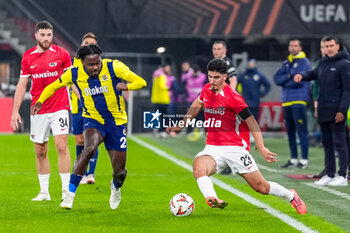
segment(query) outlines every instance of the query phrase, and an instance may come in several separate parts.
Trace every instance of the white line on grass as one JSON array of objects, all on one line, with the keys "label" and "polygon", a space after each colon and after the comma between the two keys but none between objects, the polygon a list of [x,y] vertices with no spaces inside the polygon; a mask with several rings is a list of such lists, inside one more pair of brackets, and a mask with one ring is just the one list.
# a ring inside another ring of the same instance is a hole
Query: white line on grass
[{"label": "white line on grass", "polygon": [[278,173],[282,173],[286,171],[284,171],[272,168],[259,164],[258,165],[259,169],[265,170],[271,172]]},{"label": "white line on grass", "polygon": [[[218,186],[228,191],[250,203],[258,207],[263,209],[267,212],[281,220],[292,227],[302,232],[309,233],[313,233],[317,232],[304,225],[304,224],[293,218],[279,211],[260,201],[255,198],[248,195],[238,190],[218,179],[212,177],[213,182]],[[169,160],[191,172],[192,172],[192,166],[185,162],[176,158],[162,150],[138,138],[133,136],[129,136],[130,140],[131,139],[140,145],[154,152],[158,155],[163,157]]]},{"label": "white line on grass", "polygon": [[322,190],[335,195],[350,200],[350,195],[346,193],[343,193],[334,189],[332,189],[328,187],[323,186],[319,186],[313,183],[309,183],[305,182],[302,184],[305,184],[309,186],[314,187],[314,188]]}]

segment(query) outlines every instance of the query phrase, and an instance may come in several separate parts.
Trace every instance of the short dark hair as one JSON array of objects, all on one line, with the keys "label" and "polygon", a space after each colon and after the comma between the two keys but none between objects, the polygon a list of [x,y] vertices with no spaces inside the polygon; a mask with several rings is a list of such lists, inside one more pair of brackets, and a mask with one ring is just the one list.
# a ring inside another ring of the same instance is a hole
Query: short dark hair
[{"label": "short dark hair", "polygon": [[212,71],[217,72],[223,74],[227,74],[228,66],[226,62],[222,59],[217,58],[212,60],[208,63],[207,68],[208,71]]},{"label": "short dark hair", "polygon": [[214,41],[213,45],[216,44],[222,44],[226,49],[227,47],[227,46],[226,42],[225,42],[221,40],[217,40],[219,41]]},{"label": "short dark hair", "polygon": [[324,36],[321,40],[321,42],[329,41],[333,40],[337,43],[335,44],[339,44],[338,38],[336,36],[332,35],[328,35]]},{"label": "short dark hair", "polygon": [[91,32],[86,33],[82,38],[82,42],[83,41],[87,38],[91,38],[95,40],[96,40],[96,43],[98,41],[96,36],[94,36],[96,35]]},{"label": "short dark hair", "polygon": [[37,23],[35,28],[35,32],[37,32],[41,29],[49,29],[53,30],[53,27],[51,23],[47,21],[41,21]]},{"label": "short dark hair", "polygon": [[77,54],[76,58],[83,60],[84,60],[86,56],[90,55],[94,55],[96,54],[101,55],[102,53],[102,49],[97,45],[89,45],[87,46],[81,46],[77,52]]},{"label": "short dark hair", "polygon": [[293,38],[289,40],[289,44],[291,41],[298,41],[300,47],[301,46],[302,48],[302,43],[299,39],[295,38]]}]

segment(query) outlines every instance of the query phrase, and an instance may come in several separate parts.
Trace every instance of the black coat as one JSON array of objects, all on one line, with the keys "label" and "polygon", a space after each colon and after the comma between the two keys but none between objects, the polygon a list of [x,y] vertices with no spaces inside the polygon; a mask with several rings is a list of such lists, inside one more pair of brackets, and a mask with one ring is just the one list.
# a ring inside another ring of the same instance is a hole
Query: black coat
[{"label": "black coat", "polygon": [[344,46],[342,50],[332,57],[324,56],[321,61],[318,67],[317,67],[311,71],[300,73],[303,77],[303,81],[317,80],[319,84],[320,89],[318,101],[318,122],[324,122],[335,121],[335,117],[338,112],[344,113],[345,119],[347,118],[347,113],[350,102],[350,62],[349,60],[350,56],[348,52]]}]

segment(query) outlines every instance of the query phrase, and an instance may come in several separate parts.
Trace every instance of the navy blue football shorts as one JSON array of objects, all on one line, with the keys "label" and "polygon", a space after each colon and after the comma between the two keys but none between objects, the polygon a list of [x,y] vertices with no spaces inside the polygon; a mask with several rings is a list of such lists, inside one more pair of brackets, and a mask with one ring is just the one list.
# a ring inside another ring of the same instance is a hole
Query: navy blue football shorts
[{"label": "navy blue football shorts", "polygon": [[93,119],[89,118],[84,118],[84,131],[88,128],[95,128],[101,133],[104,138],[105,149],[109,150],[122,151],[126,151],[127,149],[127,144],[126,129],[125,124],[123,125],[108,124],[108,122],[104,125]]}]

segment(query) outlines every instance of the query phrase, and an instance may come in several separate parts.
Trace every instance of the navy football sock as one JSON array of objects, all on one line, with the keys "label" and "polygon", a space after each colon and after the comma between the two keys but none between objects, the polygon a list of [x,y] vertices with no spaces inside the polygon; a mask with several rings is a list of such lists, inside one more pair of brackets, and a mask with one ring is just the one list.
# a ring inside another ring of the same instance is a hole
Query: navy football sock
[{"label": "navy football sock", "polygon": [[83,176],[79,175],[72,174],[70,179],[69,188],[69,192],[75,193],[77,188],[79,185],[82,178],[82,177]]},{"label": "navy football sock", "polygon": [[98,154],[99,153],[98,148],[94,156],[90,159],[89,164],[89,170],[88,168],[89,172],[88,171],[87,175],[92,174],[96,173],[95,172],[97,162]]}]

